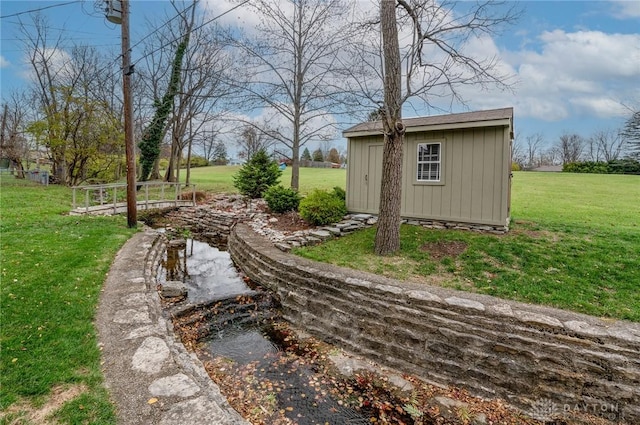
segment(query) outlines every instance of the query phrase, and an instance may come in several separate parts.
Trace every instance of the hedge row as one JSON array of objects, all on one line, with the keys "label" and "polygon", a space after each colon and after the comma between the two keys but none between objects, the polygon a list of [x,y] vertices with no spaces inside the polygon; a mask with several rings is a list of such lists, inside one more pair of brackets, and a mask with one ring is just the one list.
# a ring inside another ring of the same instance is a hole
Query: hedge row
[{"label": "hedge row", "polygon": [[582,173],[609,174],[640,174],[640,161],[629,159],[623,159],[619,160],[612,160],[607,162],[599,161],[593,161],[575,162],[564,164],[563,168],[563,172]]}]

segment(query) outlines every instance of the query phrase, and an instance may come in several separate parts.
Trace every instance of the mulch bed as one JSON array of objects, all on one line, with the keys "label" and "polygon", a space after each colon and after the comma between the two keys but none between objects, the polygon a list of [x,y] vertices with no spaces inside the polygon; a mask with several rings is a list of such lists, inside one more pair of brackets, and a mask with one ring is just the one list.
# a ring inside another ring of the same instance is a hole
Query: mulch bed
[{"label": "mulch bed", "polygon": [[466,250],[467,244],[461,241],[448,241],[438,240],[440,241],[428,242],[421,246],[421,251],[428,252],[433,260],[439,260],[446,257],[456,258]]},{"label": "mulch bed", "polygon": [[298,213],[294,211],[289,212],[280,214],[271,214],[271,217],[275,218],[279,221],[269,223],[269,227],[282,231],[289,231],[293,232],[297,231],[314,229],[316,227],[306,222]]}]

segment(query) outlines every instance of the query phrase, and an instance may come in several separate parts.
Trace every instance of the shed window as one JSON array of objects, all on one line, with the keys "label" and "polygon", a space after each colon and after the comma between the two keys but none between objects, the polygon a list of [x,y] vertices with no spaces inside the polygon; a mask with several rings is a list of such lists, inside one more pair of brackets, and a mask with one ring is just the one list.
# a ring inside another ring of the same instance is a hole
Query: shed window
[{"label": "shed window", "polygon": [[428,181],[439,182],[441,174],[441,143],[424,143],[418,144],[417,167],[417,181]]}]

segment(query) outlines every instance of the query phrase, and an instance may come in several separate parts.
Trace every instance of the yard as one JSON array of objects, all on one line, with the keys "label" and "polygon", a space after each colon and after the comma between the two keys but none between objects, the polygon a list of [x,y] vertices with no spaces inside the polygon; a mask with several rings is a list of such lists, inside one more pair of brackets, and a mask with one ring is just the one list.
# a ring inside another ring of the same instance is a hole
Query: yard
[{"label": "yard", "polygon": [[[132,233],[122,217],[74,217],[66,215],[71,207],[71,190],[57,186],[41,186],[2,175],[0,191],[0,256],[1,260],[0,289],[0,408],[8,417],[0,418],[0,423],[43,423],[44,418],[33,416],[26,422],[11,422],[21,414],[11,412],[21,410],[36,414],[65,401],[65,395],[83,393],[56,414],[56,419],[63,423],[115,424],[115,415],[106,390],[102,385],[99,350],[93,321],[101,288],[115,254]],[[54,397],[44,398],[54,392]]]},{"label": "yard", "polygon": [[598,316],[640,321],[640,269],[637,264],[640,254],[640,177],[634,176],[540,173],[514,173],[511,230],[507,235],[480,234],[466,231],[432,230],[406,225],[401,228],[401,252],[393,256],[380,258],[373,254],[374,229],[370,229],[315,247],[296,249],[295,254],[316,260],[372,272],[395,278],[433,284],[523,301],[548,305]]},{"label": "yard", "polygon": [[[298,254],[325,261],[405,279],[417,280],[531,302],[547,304],[601,316],[640,321],[640,269],[637,264],[640,257],[640,178],[636,176],[613,176],[566,174],[515,173],[513,191],[513,224],[511,233],[502,236],[455,231],[433,231],[410,226],[403,226],[402,252],[395,257],[378,258],[371,254],[373,230],[367,230],[316,248],[300,250]],[[19,410],[38,412],[56,399],[48,394],[64,394],[63,389],[73,388],[83,393],[56,413],[56,419],[63,423],[111,424],[115,422],[113,407],[102,384],[100,357],[93,320],[102,283],[116,252],[132,233],[122,217],[73,217],[64,214],[71,208],[71,190],[56,186],[45,187],[18,181],[5,175],[0,182],[0,251],[2,262],[0,293],[0,377],[1,381],[0,408],[5,414]],[[209,167],[193,171],[192,178],[200,190],[232,191],[231,176],[238,167]],[[345,171],[333,169],[301,169],[302,192],[307,193],[312,187],[331,188],[345,185]],[[11,423],[18,413],[14,413],[0,422]],[[288,169],[282,179],[285,184],[291,176]]]},{"label": "yard", "polygon": [[[235,192],[232,177],[240,168],[239,166],[216,166],[210,167],[195,168],[191,170],[191,180],[197,186],[197,190],[202,190],[210,192]],[[300,192],[304,195],[317,188],[330,190],[336,186],[345,187],[346,179],[346,169],[318,168],[301,168],[300,177]],[[280,181],[286,187],[290,186],[291,174],[291,167],[287,167],[282,174]]]}]

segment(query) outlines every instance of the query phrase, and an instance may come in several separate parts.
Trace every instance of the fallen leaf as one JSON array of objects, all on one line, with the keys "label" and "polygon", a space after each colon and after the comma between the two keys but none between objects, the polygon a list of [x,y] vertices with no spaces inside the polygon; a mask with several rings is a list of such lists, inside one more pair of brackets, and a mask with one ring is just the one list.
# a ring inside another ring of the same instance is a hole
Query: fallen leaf
[{"label": "fallen leaf", "polygon": [[158,400],[158,399],[154,397],[154,398],[149,399],[147,403],[150,404],[154,404],[159,401]]}]

